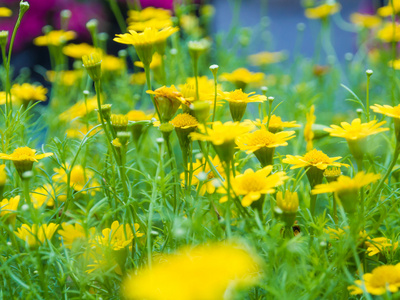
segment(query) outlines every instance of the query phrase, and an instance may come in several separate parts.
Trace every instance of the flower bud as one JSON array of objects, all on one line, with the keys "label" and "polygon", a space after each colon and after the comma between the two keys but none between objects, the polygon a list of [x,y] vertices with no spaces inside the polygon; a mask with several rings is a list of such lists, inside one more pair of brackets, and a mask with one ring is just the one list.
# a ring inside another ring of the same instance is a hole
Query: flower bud
[{"label": "flower bud", "polygon": [[0,30],[0,46],[1,48],[5,48],[8,42],[9,31],[2,30],[1,32]]},{"label": "flower bud", "polygon": [[83,65],[94,82],[100,81],[101,77],[101,63],[102,61],[100,56],[98,53],[94,52],[89,55],[86,55],[82,57]]}]

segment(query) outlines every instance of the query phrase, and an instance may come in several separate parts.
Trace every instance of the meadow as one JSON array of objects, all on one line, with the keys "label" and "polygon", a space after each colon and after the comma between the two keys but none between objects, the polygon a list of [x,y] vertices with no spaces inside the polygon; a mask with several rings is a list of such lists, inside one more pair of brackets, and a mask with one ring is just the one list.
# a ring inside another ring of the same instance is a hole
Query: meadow
[{"label": "meadow", "polygon": [[[32,42],[37,47],[47,47],[51,68],[36,67],[43,80],[36,83],[27,71],[16,72],[13,66],[13,44],[20,24],[30,12],[30,3],[21,0],[18,12],[0,6],[0,18],[18,17],[13,31],[0,31],[1,64],[0,78],[0,299],[125,299],[170,300],[254,299],[400,299],[400,253],[398,249],[400,226],[399,182],[400,126],[399,82],[400,0],[393,0],[371,14],[354,12],[348,20],[339,19],[355,34],[356,54],[347,53],[344,59],[337,57],[332,37],[332,27],[341,15],[341,4],[334,1],[319,1],[303,8],[308,22],[297,26],[295,52],[273,49],[274,34],[265,18],[254,31],[241,27],[238,13],[246,4],[235,1],[233,25],[228,32],[212,32],[215,9],[211,4],[175,3],[174,11],[153,7],[140,7],[139,1],[129,2],[129,11],[124,11],[116,0],[108,0],[109,8],[118,22],[120,33],[112,36],[98,30],[99,22],[95,18],[85,24],[92,43],[76,43],[77,33],[68,29],[75,16],[68,10],[61,11],[59,28],[46,27]],[[305,42],[315,43],[314,57],[309,58],[296,51]],[[303,33],[310,26],[319,31],[315,41],[303,41]],[[266,51],[253,52],[252,43],[261,39]],[[120,49],[117,55],[111,55],[106,47],[111,40]]]}]

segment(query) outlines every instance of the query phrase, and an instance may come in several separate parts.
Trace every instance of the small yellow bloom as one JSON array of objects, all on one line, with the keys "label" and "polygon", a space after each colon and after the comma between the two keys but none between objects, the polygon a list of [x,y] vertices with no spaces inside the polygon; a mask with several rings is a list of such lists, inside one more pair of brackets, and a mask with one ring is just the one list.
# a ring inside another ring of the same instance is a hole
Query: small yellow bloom
[{"label": "small yellow bloom", "polygon": [[45,185],[37,188],[30,194],[32,202],[35,208],[37,209],[41,207],[45,204],[49,207],[50,207],[54,206],[55,202],[56,197],[58,201],[65,201],[66,199],[66,195],[64,194],[59,194],[60,188],[58,187],[54,189],[50,184],[45,184]]},{"label": "small yellow bloom", "polygon": [[383,28],[378,31],[377,36],[378,38],[384,42],[390,43],[393,42],[399,42],[400,40],[400,24],[395,24],[395,26],[393,29],[393,24],[391,23],[387,23]]},{"label": "small yellow bloom", "polygon": [[280,62],[284,60],[286,57],[285,53],[283,51],[277,52],[268,52],[264,51],[266,52],[261,52],[256,54],[250,55],[248,58],[249,62],[254,66],[262,66]]},{"label": "small yellow bloom", "polygon": [[336,3],[332,4],[323,4],[319,6],[312,8],[307,8],[305,11],[305,16],[310,19],[322,19],[327,17],[336,13],[340,10],[341,7],[339,3]]},{"label": "small yellow bloom", "polygon": [[[296,125],[296,121],[292,121],[288,122],[282,121],[281,117],[277,116],[273,114],[271,117],[269,124],[269,131],[273,133],[279,132],[285,129],[286,128],[292,128],[301,127],[301,125],[297,124]],[[265,116],[261,123],[260,119],[256,119],[255,123],[258,127],[262,127],[267,125],[268,121],[268,116]],[[250,122],[254,122],[252,121],[250,120]]]},{"label": "small yellow bloom", "polygon": [[159,88],[154,91],[150,90],[147,91],[148,94],[153,94],[155,102],[157,106],[161,116],[162,122],[167,122],[171,120],[180,106],[184,101],[182,98],[182,94],[176,89],[174,85],[170,87],[163,86]]},{"label": "small yellow bloom", "polygon": [[[234,193],[238,196],[244,196],[241,201],[242,206],[246,207],[251,205],[255,201],[259,200],[264,194],[270,194],[275,192],[275,187],[279,186],[283,184],[285,180],[289,178],[285,174],[285,172],[276,172],[270,176],[273,166],[267,166],[262,169],[255,172],[251,169],[247,169],[243,174],[240,174],[233,178],[231,183]],[[220,187],[218,190],[219,193],[226,193],[226,188]],[[225,202],[229,199],[227,195],[220,199],[221,203]],[[225,185],[227,184],[225,180]]]},{"label": "small yellow bloom", "polygon": [[47,94],[48,90],[42,86],[36,86],[26,83],[25,83],[21,85],[17,84],[14,84],[11,89],[11,93],[13,97],[13,99],[15,98],[20,102],[25,103],[23,102],[36,101],[46,101],[47,97],[46,96],[46,92]]},{"label": "small yellow bloom", "polygon": [[162,261],[155,263],[152,267],[139,270],[137,274],[133,274],[123,282],[122,290],[124,295],[127,299],[144,299],[159,300],[172,299],[177,300],[200,299],[224,299],[228,288],[231,294],[237,288],[244,288],[249,287],[257,283],[260,277],[261,270],[260,259],[252,254],[247,250],[242,249],[239,245],[219,243],[215,244],[198,246],[192,249],[188,248],[181,249],[177,254],[172,254],[164,256]]},{"label": "small yellow bloom", "polygon": [[367,248],[366,252],[368,253],[368,256],[373,256],[379,253],[390,251],[395,251],[398,247],[398,242],[392,243],[392,241],[384,237],[378,237],[380,238],[375,238],[367,240],[365,244]]},{"label": "small yellow bloom", "polygon": [[325,170],[329,166],[341,167],[342,166],[349,166],[335,161],[342,157],[329,157],[321,151],[314,149],[305,154],[304,156],[297,156],[287,155],[285,159],[281,160],[285,163],[294,165],[290,169],[311,167],[315,167],[321,170]]},{"label": "small yellow bloom", "polygon": [[382,295],[388,292],[395,293],[399,290],[400,284],[400,263],[396,265],[384,265],[376,267],[371,273],[365,273],[362,280],[355,280],[355,285],[349,286],[348,289],[351,295],[363,294],[363,290],[362,288],[364,285],[366,290],[369,294],[376,295]]},{"label": "small yellow bloom", "polygon": [[125,69],[125,61],[122,59],[121,58],[110,55],[104,55],[102,58],[102,63],[101,65],[102,71],[107,72],[119,72]]},{"label": "small yellow bloom", "polygon": [[1,164],[0,167],[0,188],[6,184],[7,176],[6,170],[5,169],[6,165],[5,164]]},{"label": "small yellow bloom", "polygon": [[88,241],[92,238],[94,237],[96,229],[93,227],[87,230],[87,231],[83,228],[81,224],[77,223],[74,224],[74,225],[66,223],[62,223],[61,225],[62,229],[59,230],[58,233],[60,236],[60,241],[61,239],[63,245],[68,248],[71,249],[74,242],[79,241]]},{"label": "small yellow bloom", "polygon": [[43,244],[46,240],[50,240],[53,236],[59,225],[54,223],[50,223],[48,224],[44,224],[40,226],[33,224],[31,228],[28,224],[24,224],[14,232],[16,236],[22,240],[30,247],[35,247]]},{"label": "small yellow bloom", "polygon": [[354,24],[359,26],[362,27],[370,29],[376,27],[380,25],[381,23],[382,22],[380,17],[373,15],[364,14],[356,13],[352,13],[350,17],[350,21]]},{"label": "small yellow bloom", "polygon": [[354,140],[352,141],[363,139],[368,136],[389,130],[389,128],[378,128],[387,122],[385,121],[377,123],[377,120],[374,120],[367,123],[361,123],[361,120],[358,118],[353,120],[351,124],[344,122],[341,123],[341,127],[337,125],[331,125],[330,128],[325,128],[324,130],[330,133],[331,136],[344,138],[347,140]]},{"label": "small yellow bloom", "polygon": [[8,222],[12,223],[15,221],[19,203],[20,199],[20,198],[19,194],[18,196],[8,199],[3,199],[0,203],[0,219],[6,216],[5,220]]},{"label": "small yellow bloom", "polygon": [[[96,241],[99,245],[109,247],[115,250],[120,250],[131,244],[134,238],[134,234],[130,225],[126,224],[125,226],[117,221],[114,221],[110,228],[102,229],[102,235],[95,238]],[[145,235],[139,231],[139,224],[134,223],[135,229],[134,227],[136,237],[140,237]]]},{"label": "small yellow bloom", "polygon": [[[382,17],[390,17],[390,16],[398,14],[400,11],[400,1],[398,0],[389,0],[389,2],[387,6],[385,6],[378,8],[377,13]],[[393,8],[392,6],[393,4]]]},{"label": "small yellow bloom", "polygon": [[82,43],[80,44],[69,44],[63,47],[62,52],[67,56],[72,57],[72,58],[81,60],[83,56],[87,56],[96,51],[96,48],[86,43]]},{"label": "small yellow bloom", "polygon": [[[91,195],[95,195],[95,192],[100,186],[99,182],[94,178],[95,173],[91,170],[85,169],[80,165],[75,165],[72,170],[67,170],[71,173],[70,178],[70,187],[74,189],[77,192],[86,193],[90,192]],[[69,169],[69,165],[62,168],[53,168],[56,173],[53,177],[54,180],[58,182],[67,183],[68,181],[67,174],[65,169],[67,168]],[[90,191],[87,190],[90,189]]]},{"label": "small yellow bloom", "polygon": [[139,72],[131,75],[130,79],[130,83],[136,85],[144,85],[146,82],[146,77],[145,72]]},{"label": "small yellow bloom", "polygon": [[128,23],[133,21],[136,22],[142,22],[147,21],[153,19],[158,19],[158,20],[171,18],[171,11],[160,8],[151,7],[147,7],[141,10],[129,10],[127,14],[128,16]]},{"label": "small yellow bloom", "polygon": [[79,84],[83,74],[82,70],[68,70],[66,71],[47,71],[46,74],[48,80],[53,83],[57,80],[57,83],[61,83],[62,85],[70,87],[76,85],[77,83]]},{"label": "small yellow bloom", "polygon": [[68,41],[76,38],[76,33],[73,31],[53,30],[46,34],[47,35],[36,37],[33,41],[33,43],[37,46],[59,46],[64,44]]},{"label": "small yellow bloom", "polygon": [[154,117],[154,113],[150,114],[146,114],[145,112],[138,110],[131,110],[133,111],[129,111],[126,115],[127,116],[129,121],[148,121],[152,119]]},{"label": "small yellow bloom", "polygon": [[299,205],[298,195],[297,192],[292,192],[288,190],[287,189],[283,197],[283,195],[282,191],[278,191],[276,195],[277,206],[285,213],[296,213],[298,209]]},{"label": "small yellow bloom", "polygon": [[226,81],[228,81],[236,85],[237,88],[245,89],[245,87],[249,84],[256,85],[256,86],[261,84],[261,83],[264,78],[264,73],[258,72],[260,73],[254,73],[245,68],[240,68],[235,70],[231,73],[225,73],[221,74],[220,79]]},{"label": "small yellow bloom", "polygon": [[236,89],[235,91],[231,92],[222,92],[221,98],[229,102],[247,103],[252,102],[262,102],[267,100],[267,97],[263,95],[252,95],[256,93],[255,92],[249,93],[247,94],[242,91],[242,89]]},{"label": "small yellow bloom", "polygon": [[4,7],[0,7],[0,17],[8,17],[12,15],[12,11],[8,8]]}]

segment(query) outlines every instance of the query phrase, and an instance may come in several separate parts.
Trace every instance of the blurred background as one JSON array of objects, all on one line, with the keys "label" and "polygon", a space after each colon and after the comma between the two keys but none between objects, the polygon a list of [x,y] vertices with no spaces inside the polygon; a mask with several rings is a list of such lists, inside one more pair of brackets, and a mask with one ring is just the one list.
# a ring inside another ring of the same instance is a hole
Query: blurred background
[{"label": "blurred background", "polygon": [[[312,58],[316,47],[315,45],[319,31],[320,21],[307,19],[304,15],[304,6],[309,6],[317,3],[312,0],[307,1],[293,0],[225,0],[203,1],[195,1],[195,10],[200,10],[203,5],[211,4],[215,9],[214,14],[208,34],[215,38],[212,33],[227,34],[235,34],[235,42],[248,45],[249,54],[261,51],[278,51],[285,50],[290,60],[296,54]],[[121,33],[118,24],[110,7],[111,1],[117,1],[122,13],[125,17],[129,7],[136,6],[138,0],[29,0],[30,6],[28,13],[24,17],[17,35],[13,53],[12,63],[16,72],[25,66],[33,71],[31,75],[34,79],[41,81],[40,76],[35,76],[34,66],[40,65],[49,70],[48,51],[46,47],[37,47],[32,44],[33,39],[42,34],[43,26],[50,25],[55,29],[60,29],[60,12],[66,8],[73,14],[68,28],[77,32],[79,37],[73,43],[87,42],[91,43],[90,35],[85,25],[89,20],[95,18],[99,20],[99,32],[107,32],[111,38],[117,33]],[[355,54],[356,48],[356,31],[349,22],[350,13],[359,12],[373,14],[377,8],[385,4],[383,0],[346,0],[339,1],[342,7],[340,13],[334,15],[331,29],[332,41],[338,60],[342,61],[347,53]],[[0,0],[0,6],[10,7],[14,13],[12,17],[0,19],[0,30],[7,30],[11,32],[18,14],[19,0]],[[141,7],[154,6],[174,10],[174,0],[140,0]],[[110,38],[107,47],[110,54],[115,54],[122,48]],[[237,31],[231,31],[237,25]]]}]

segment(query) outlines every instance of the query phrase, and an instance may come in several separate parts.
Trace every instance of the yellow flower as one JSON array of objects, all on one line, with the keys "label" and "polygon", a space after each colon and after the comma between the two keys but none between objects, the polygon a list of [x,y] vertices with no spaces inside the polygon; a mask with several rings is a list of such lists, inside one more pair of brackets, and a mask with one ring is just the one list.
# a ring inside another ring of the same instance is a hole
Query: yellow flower
[{"label": "yellow flower", "polygon": [[63,47],[62,52],[67,56],[72,57],[72,58],[81,60],[83,56],[87,56],[96,51],[96,48],[86,43],[82,43],[80,44],[70,44]]},{"label": "yellow flower", "polygon": [[16,236],[22,240],[30,247],[34,247],[43,244],[46,240],[50,240],[54,234],[57,229],[59,225],[54,223],[50,223],[48,224],[44,224],[40,226],[33,224],[31,228],[28,224],[24,224],[14,232]]},{"label": "yellow flower", "polygon": [[394,293],[398,291],[400,286],[400,263],[396,265],[384,265],[376,267],[371,273],[365,273],[362,280],[355,280],[355,285],[349,286],[348,289],[351,295],[363,294],[362,288],[365,284],[365,288],[368,293],[374,295],[382,295],[388,292]]},{"label": "yellow flower", "polygon": [[1,164],[0,167],[0,189],[6,184],[7,176],[6,170],[5,169],[6,165],[5,164]]},{"label": "yellow flower", "polygon": [[333,4],[323,4],[319,6],[312,8],[307,8],[305,11],[305,15],[307,18],[314,19],[322,19],[327,17],[336,13],[340,10],[341,7],[339,3],[335,3]]},{"label": "yellow flower", "polygon": [[93,227],[87,230],[87,231],[78,223],[73,224],[75,225],[64,223],[61,224],[62,229],[59,230],[58,233],[60,236],[60,241],[61,239],[63,245],[68,248],[71,249],[74,242],[79,241],[87,241],[93,237],[94,237],[95,233],[95,228]]},{"label": "yellow flower", "polygon": [[36,86],[26,83],[25,83],[21,85],[17,84],[14,84],[11,89],[11,93],[13,97],[15,97],[18,101],[22,102],[31,101],[46,101],[46,94],[48,90],[42,86]]},{"label": "yellow flower", "polygon": [[[296,125],[296,121],[292,121],[288,122],[282,121],[281,117],[275,115],[271,115],[271,118],[269,124],[269,131],[274,133],[279,132],[286,128],[290,128],[301,127],[301,125],[297,124]],[[268,121],[268,116],[267,116],[262,120],[264,121],[260,122],[260,119],[256,119],[255,123],[258,127],[262,127],[267,125]]]},{"label": "yellow flower", "polygon": [[98,107],[97,100],[96,96],[93,97],[88,99],[86,103],[82,100],[76,103],[67,110],[60,114],[59,119],[62,121],[71,121],[77,118],[82,117],[83,117]]},{"label": "yellow flower", "polygon": [[268,52],[264,51],[266,52],[261,52],[256,54],[250,55],[248,58],[249,62],[254,66],[261,66],[280,62],[284,60],[285,58],[285,54],[283,51],[279,52]]},{"label": "yellow flower", "polygon": [[43,36],[36,37],[33,41],[36,46],[59,46],[66,43],[68,41],[76,38],[76,33],[73,31],[53,30]]},{"label": "yellow flower", "polygon": [[230,293],[237,288],[247,288],[257,283],[260,277],[261,270],[260,259],[252,254],[247,250],[242,249],[239,245],[217,243],[219,244],[203,245],[191,249],[187,247],[174,254],[166,255],[161,262],[155,263],[152,267],[139,270],[137,274],[133,274],[123,282],[122,290],[124,295],[127,299],[144,299],[159,300],[172,299],[177,300],[200,299],[224,299],[228,288]]},{"label": "yellow flower", "polygon": [[353,178],[343,175],[338,177],[338,180],[325,184],[317,185],[313,191],[312,189],[312,194],[330,193],[334,192],[339,194],[354,190],[358,191],[360,188],[376,181],[380,178],[380,175],[378,174],[360,172],[355,175],[355,177]]},{"label": "yellow flower", "polygon": [[365,244],[367,248],[366,252],[368,253],[368,256],[373,256],[379,253],[381,253],[385,251],[394,251],[396,250],[398,246],[398,242],[392,243],[392,241],[384,237],[378,237],[380,238],[375,238],[367,240]]},{"label": "yellow flower", "polygon": [[152,114],[146,114],[145,112],[138,110],[131,110],[133,111],[129,111],[126,115],[127,116],[129,121],[145,121],[150,120],[154,117],[154,113]]},{"label": "yellow flower", "polygon": [[129,10],[127,14],[128,16],[128,23],[132,21],[139,22],[141,22],[153,19],[158,19],[158,20],[171,18],[171,11],[160,8],[151,7],[147,7],[141,10]]},{"label": "yellow flower", "polygon": [[101,65],[102,71],[111,72],[117,72],[121,71],[125,69],[125,62],[123,59],[110,55],[106,55],[102,57],[102,63]]},{"label": "yellow flower", "polygon": [[384,42],[390,43],[393,42],[399,42],[400,40],[400,24],[395,24],[395,26],[393,29],[393,24],[391,23],[387,23],[383,28],[378,31],[377,36],[380,39]]},{"label": "yellow flower", "polygon": [[336,181],[338,177],[342,175],[341,169],[338,167],[331,167],[333,168],[329,168],[325,169],[323,174],[325,178],[326,178],[328,182]]},{"label": "yellow flower", "polygon": [[[199,191],[200,195],[204,195],[205,193],[212,194],[215,192],[217,183],[215,182],[219,179],[216,179],[214,174],[210,167],[205,158],[200,159],[202,160],[197,159],[193,164],[193,171],[191,181],[192,185],[199,185],[201,181],[204,182],[203,183]],[[216,169],[220,175],[224,178],[225,176],[225,171],[221,162],[218,156],[213,157],[209,156],[209,159]],[[180,177],[184,184],[185,177],[185,173],[181,173]],[[190,164],[187,165],[188,171],[190,168]],[[200,178],[204,174],[206,178]],[[206,166],[204,169],[204,164]],[[200,179],[204,179],[205,180],[200,180]]]},{"label": "yellow flower", "polygon": [[9,199],[3,199],[0,203],[0,219],[6,216],[5,220],[8,222],[13,223],[15,221],[19,203],[20,199],[20,198],[19,194],[18,196]]},{"label": "yellow flower", "polygon": [[[389,2],[387,6],[385,6],[378,8],[377,13],[382,17],[387,17],[392,16],[392,14],[396,15],[397,14],[400,12],[400,1],[398,0],[389,0]],[[393,3],[393,8],[392,7],[392,1]],[[394,11],[393,9],[394,8]]]},{"label": "yellow flower", "polygon": [[[71,173],[70,178],[70,187],[74,189],[77,192],[86,193],[90,192],[91,195],[94,195],[96,190],[100,187],[99,182],[93,178],[95,174],[92,170],[85,169],[80,165],[75,165],[71,170],[67,170]],[[70,169],[69,165],[62,168],[53,168],[56,173],[54,176],[54,180],[60,182],[67,183],[68,181],[67,174],[65,168]],[[90,191],[87,190],[90,189]]]},{"label": "yellow flower", "polygon": [[60,188],[58,188],[54,189],[50,184],[45,184],[45,185],[37,188],[30,194],[32,202],[35,208],[39,208],[43,206],[43,204],[45,204],[49,207],[50,207],[54,206],[56,197],[58,201],[65,201],[66,199],[66,195],[60,194],[59,195]]},{"label": "yellow flower", "polygon": [[81,79],[83,74],[82,70],[68,70],[66,71],[56,71],[58,72],[52,71],[47,71],[46,74],[48,80],[54,83],[57,79],[57,82],[62,84],[62,85],[70,87],[80,82]]},{"label": "yellow flower", "polygon": [[133,84],[140,85],[144,85],[146,82],[146,77],[145,72],[139,72],[131,75],[130,79],[130,83]]},{"label": "yellow flower", "polygon": [[167,19],[151,19],[144,21],[137,22],[133,21],[129,22],[129,19],[128,22],[128,30],[132,30],[138,32],[142,32],[147,28],[153,28],[158,30],[173,26],[173,21],[169,18]]},{"label": "yellow flower", "polygon": [[[162,63],[162,58],[160,54],[156,52],[155,52],[152,57],[152,60],[150,64],[150,69],[155,69],[160,67]],[[134,66],[141,68],[144,68],[144,64],[140,61],[135,61],[134,64]]]},{"label": "yellow flower", "polygon": [[306,148],[307,151],[311,151],[313,148],[313,142],[314,134],[312,130],[312,126],[314,123],[316,119],[316,117],[314,114],[315,110],[315,106],[313,104],[310,109],[310,111],[306,116],[307,122],[304,129],[304,136],[307,143]]},{"label": "yellow flower", "polygon": [[163,86],[159,88],[154,91],[148,90],[147,93],[154,95],[154,99],[160,113],[161,119],[160,121],[165,122],[170,121],[175,114],[179,107],[184,101],[182,98],[182,94],[176,89],[174,85],[170,87]]},{"label": "yellow flower", "polygon": [[352,141],[363,139],[370,135],[376,134],[385,131],[389,130],[389,128],[378,128],[387,122],[384,121],[377,123],[377,120],[374,120],[367,123],[361,123],[361,120],[358,118],[353,120],[351,124],[345,122],[341,122],[341,127],[337,125],[331,125],[330,128],[325,128],[324,130],[330,133],[331,136],[340,137],[344,138],[347,140],[354,140]]},{"label": "yellow flower", "polygon": [[89,136],[92,136],[97,133],[101,131],[101,127],[98,127],[94,130],[93,131],[94,126],[88,125],[90,126],[76,122],[71,123],[71,127],[67,129],[65,133],[66,133],[68,138],[72,138],[83,139],[85,135],[86,135],[90,132]]},{"label": "yellow flower", "polygon": [[321,170],[325,170],[329,166],[333,166],[337,167],[344,166],[348,165],[337,162],[335,161],[342,157],[336,157],[330,158],[325,154],[321,151],[314,149],[305,154],[304,156],[297,156],[287,155],[285,159],[281,160],[285,163],[294,165],[290,169],[311,167],[315,167]]},{"label": "yellow flower", "polygon": [[263,79],[264,77],[264,73],[254,73],[244,68],[241,68],[237,69],[231,73],[225,73],[221,74],[220,78],[225,81],[228,81],[236,85],[237,88],[240,88],[245,89],[245,88],[248,84],[259,85]]},{"label": "yellow flower", "polygon": [[299,205],[298,195],[297,192],[292,192],[288,190],[287,189],[283,197],[283,195],[282,191],[278,191],[276,195],[276,199],[277,205],[284,213],[296,213],[298,209]]},{"label": "yellow flower", "polygon": [[[244,207],[250,206],[254,201],[260,200],[264,194],[268,194],[276,192],[274,188],[282,184],[289,177],[285,176],[285,172],[276,172],[270,176],[273,166],[267,166],[262,169],[255,172],[251,169],[247,169],[243,174],[238,175],[232,179],[231,185],[234,193],[238,196],[244,196],[241,202]],[[219,193],[226,193],[226,188],[220,187],[218,190]],[[228,199],[227,195],[220,199],[220,203],[226,202]],[[225,185],[227,184],[225,180]]]},{"label": "yellow flower", "polygon": [[367,28],[370,29],[379,26],[381,22],[381,20],[378,16],[365,14],[355,13],[354,13],[350,15],[350,20],[352,23],[361,27]]},{"label": "yellow flower", "polygon": [[398,105],[394,107],[388,105],[384,105],[374,104],[374,105],[369,107],[376,113],[384,114],[385,115],[393,118],[400,119],[400,105]]},{"label": "yellow flower", "polygon": [[12,15],[12,11],[8,8],[4,7],[0,7],[0,17],[8,17]]},{"label": "yellow flower", "polygon": [[181,114],[179,114],[172,120],[169,122],[176,127],[186,129],[190,128],[197,127],[199,124],[196,118],[189,114],[185,113]]},{"label": "yellow flower", "polygon": [[235,91],[231,92],[223,92],[221,98],[229,102],[247,103],[252,102],[262,102],[267,100],[266,96],[262,95],[252,95],[256,93],[255,92],[249,93],[247,94],[242,91],[242,89],[236,89]]},{"label": "yellow flower", "polygon": [[[102,235],[95,238],[96,241],[99,245],[109,247],[115,250],[120,250],[131,244],[134,236],[131,226],[127,224],[125,226],[117,221],[114,221],[110,228],[102,229]],[[134,230],[135,230],[136,237],[140,237],[145,235],[139,231],[139,224],[135,223],[134,226],[135,226]]]},{"label": "yellow flower", "polygon": [[294,134],[296,133],[293,131],[286,131],[275,133],[270,132],[264,128],[262,128],[253,132],[242,135],[237,138],[236,142],[240,150],[244,151],[248,154],[256,151],[263,148],[274,148],[280,146],[287,146],[288,144],[286,141],[295,137]]}]

